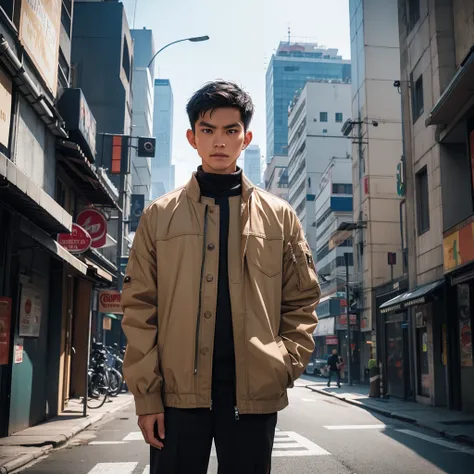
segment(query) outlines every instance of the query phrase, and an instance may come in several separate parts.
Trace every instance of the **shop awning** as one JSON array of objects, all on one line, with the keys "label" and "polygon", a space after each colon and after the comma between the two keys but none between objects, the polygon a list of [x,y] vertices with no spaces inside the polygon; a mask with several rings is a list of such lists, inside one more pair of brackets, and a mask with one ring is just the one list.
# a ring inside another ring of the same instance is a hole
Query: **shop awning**
[{"label": "shop awning", "polygon": [[426,125],[447,125],[455,121],[461,120],[463,115],[471,108],[474,103],[474,47],[460,66],[454,77],[432,109],[429,116],[426,121]]},{"label": "shop awning", "polygon": [[386,313],[401,310],[415,305],[427,303],[432,293],[439,288],[445,283],[444,279],[440,280],[423,285],[395,297],[381,305],[380,309],[382,313]]},{"label": "shop awning", "polygon": [[101,266],[87,258],[84,258],[85,262],[87,265],[89,270],[88,275],[92,277],[101,279],[108,283],[113,283],[114,275],[108,271],[102,268]]},{"label": "shop awning", "polygon": [[335,335],[335,330],[334,332],[335,324],[335,318],[333,317],[329,317],[327,318],[319,319],[318,324],[313,334],[315,337]]},{"label": "shop awning", "polygon": [[21,219],[21,231],[36,241],[46,250],[55,257],[62,260],[68,264],[81,274],[86,275],[87,273],[87,266],[60,245],[49,235],[24,218]]},{"label": "shop awning", "polygon": [[76,143],[65,140],[58,140],[58,163],[79,189],[83,196],[93,204],[105,206],[112,208],[117,208],[117,203],[118,195],[114,195],[116,190],[110,189],[96,170],[95,166],[90,162],[80,147]]},{"label": "shop awning", "polygon": [[48,194],[39,186],[35,183],[14,163],[0,152],[0,200],[4,202],[14,210],[27,218],[32,222],[48,233],[52,234],[63,233],[70,233],[72,226],[72,217]]}]

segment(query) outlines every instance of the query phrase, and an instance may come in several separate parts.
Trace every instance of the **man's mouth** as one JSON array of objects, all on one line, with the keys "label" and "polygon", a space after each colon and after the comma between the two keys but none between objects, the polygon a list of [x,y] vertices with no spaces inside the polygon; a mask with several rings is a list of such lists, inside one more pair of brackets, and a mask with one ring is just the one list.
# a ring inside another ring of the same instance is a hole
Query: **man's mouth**
[{"label": "man's mouth", "polygon": [[228,155],[220,153],[216,153],[218,154],[212,154],[211,157],[218,157],[222,158],[226,157],[224,158],[228,157]]}]

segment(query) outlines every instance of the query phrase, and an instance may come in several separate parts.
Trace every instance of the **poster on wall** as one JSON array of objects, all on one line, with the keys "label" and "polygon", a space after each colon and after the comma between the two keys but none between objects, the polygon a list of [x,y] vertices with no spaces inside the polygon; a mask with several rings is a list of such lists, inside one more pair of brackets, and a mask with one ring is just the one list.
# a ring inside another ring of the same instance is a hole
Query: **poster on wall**
[{"label": "poster on wall", "polygon": [[23,284],[21,294],[20,312],[19,319],[19,337],[40,337],[41,313],[41,300],[40,291],[33,286]]},{"label": "poster on wall", "polygon": [[11,312],[12,304],[12,300],[8,297],[0,297],[0,365],[6,365],[9,363],[10,343]]},{"label": "poster on wall", "polygon": [[473,367],[472,348],[471,322],[470,320],[470,296],[469,285],[465,284],[458,284],[458,300],[459,322],[460,353],[461,367]]}]

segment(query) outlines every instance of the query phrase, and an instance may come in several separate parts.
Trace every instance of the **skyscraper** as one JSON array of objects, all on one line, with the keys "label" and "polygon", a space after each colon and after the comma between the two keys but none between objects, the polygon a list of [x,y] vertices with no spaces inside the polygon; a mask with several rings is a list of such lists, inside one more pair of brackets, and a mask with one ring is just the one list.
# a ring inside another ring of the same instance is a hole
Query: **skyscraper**
[{"label": "skyscraper", "polygon": [[249,145],[245,151],[244,158],[244,173],[250,180],[254,185],[259,186],[261,185],[261,154],[260,149],[258,145]]},{"label": "skyscraper", "polygon": [[152,200],[163,194],[163,187],[165,193],[174,189],[174,166],[171,162],[172,156],[173,111],[173,93],[169,79],[155,79],[154,96],[153,132],[156,139],[156,151],[154,159],[152,159]]},{"label": "skyscraper", "polygon": [[[145,29],[131,30],[131,34],[133,41],[134,63],[132,87],[133,93],[132,118],[133,132],[133,136],[151,137],[153,134],[153,100],[154,96],[153,85],[153,70],[148,65],[154,54],[154,43],[152,31],[144,28]],[[151,191],[151,158],[137,157],[137,150],[132,150],[132,193],[135,195],[144,195],[145,205],[149,203]]]},{"label": "skyscraper", "polygon": [[312,43],[303,43],[281,42],[276,52],[272,57],[266,75],[266,105],[267,127],[267,163],[269,163],[275,155],[288,155],[288,108],[297,91],[303,88],[307,81],[311,79],[328,81],[335,80],[342,82],[351,80],[351,65],[350,60],[344,60],[337,53],[338,49],[326,49]]}]

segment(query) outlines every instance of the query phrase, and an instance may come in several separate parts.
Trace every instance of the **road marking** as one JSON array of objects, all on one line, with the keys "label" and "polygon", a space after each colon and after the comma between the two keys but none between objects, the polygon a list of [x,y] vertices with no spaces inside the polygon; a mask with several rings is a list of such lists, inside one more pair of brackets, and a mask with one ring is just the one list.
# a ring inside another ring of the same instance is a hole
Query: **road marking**
[{"label": "road marking", "polygon": [[132,474],[139,462],[127,462],[123,463],[117,462],[115,463],[100,463],[95,466],[88,474]]},{"label": "road marking", "polygon": [[151,466],[147,465],[144,470],[142,474],[150,474],[150,467]]},{"label": "road marking", "polygon": [[123,441],[144,441],[144,439],[141,431],[137,431],[139,432],[130,432],[124,439],[123,437]]},{"label": "road marking", "polygon": [[115,445],[126,444],[126,442],[124,441],[92,441],[94,442],[90,442],[89,445]]},{"label": "road marking", "polygon": [[389,428],[389,426],[384,424],[374,424],[372,425],[340,425],[328,426],[324,426],[325,429],[332,430],[359,430],[382,429]]},{"label": "road marking", "polygon": [[[315,456],[330,455],[330,453],[308,439],[294,432],[287,432],[279,431],[275,433],[274,444],[272,455],[272,457],[298,457],[307,456],[305,457]],[[214,443],[213,444],[211,452],[211,456],[216,457],[216,451]]]},{"label": "road marking", "polygon": [[317,402],[321,400],[315,399],[302,398],[302,401],[305,402]]},{"label": "road marking", "polygon": [[447,448],[461,452],[467,454],[474,455],[474,449],[458,444],[439,438],[432,437],[419,432],[414,431],[407,429],[399,429],[395,431],[421,439]]}]

